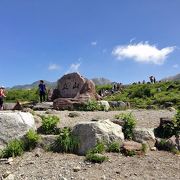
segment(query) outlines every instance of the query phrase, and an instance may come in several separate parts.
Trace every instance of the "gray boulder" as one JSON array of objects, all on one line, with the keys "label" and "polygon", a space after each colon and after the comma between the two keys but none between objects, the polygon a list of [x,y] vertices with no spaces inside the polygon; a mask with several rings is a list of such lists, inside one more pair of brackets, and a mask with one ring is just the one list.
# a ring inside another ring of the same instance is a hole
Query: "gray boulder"
[{"label": "gray boulder", "polygon": [[35,122],[33,117],[32,114],[25,112],[13,112],[3,111],[1,112],[0,113],[0,149],[1,149],[11,140],[17,138],[21,138],[27,133],[29,129],[35,129]]},{"label": "gray boulder", "polygon": [[83,155],[86,154],[87,151],[92,148],[98,143],[96,142],[101,142],[110,143],[116,141],[123,142],[124,140],[124,135],[122,131],[122,127],[118,125],[113,123],[110,120],[106,119],[108,120],[103,120],[87,122],[81,122],[74,126],[72,130],[72,134],[78,137],[80,145],[79,146],[77,154]]},{"label": "gray boulder", "polygon": [[134,128],[133,133],[133,140],[140,143],[144,143],[148,145],[150,149],[151,148],[154,147],[156,142],[156,139],[154,133],[154,129],[152,128],[136,128],[138,127]]}]

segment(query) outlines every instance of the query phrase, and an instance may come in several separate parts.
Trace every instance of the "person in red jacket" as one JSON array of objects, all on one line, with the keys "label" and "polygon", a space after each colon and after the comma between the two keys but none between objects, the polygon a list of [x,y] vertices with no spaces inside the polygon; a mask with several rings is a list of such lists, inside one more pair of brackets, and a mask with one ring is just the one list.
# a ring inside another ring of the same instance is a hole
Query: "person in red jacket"
[{"label": "person in red jacket", "polygon": [[0,88],[0,110],[3,110],[3,107],[4,97],[6,97],[5,92],[5,88],[6,87],[2,86]]}]

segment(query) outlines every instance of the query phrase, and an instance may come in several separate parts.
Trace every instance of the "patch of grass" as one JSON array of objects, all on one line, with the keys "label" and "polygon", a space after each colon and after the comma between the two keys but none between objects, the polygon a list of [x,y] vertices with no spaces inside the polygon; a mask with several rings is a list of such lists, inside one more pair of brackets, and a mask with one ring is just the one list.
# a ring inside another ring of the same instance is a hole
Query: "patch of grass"
[{"label": "patch of grass", "polygon": [[40,136],[36,133],[38,132],[33,131],[35,130],[30,129],[25,136],[25,141],[24,139],[25,143],[24,141],[26,151],[27,150],[31,150],[35,148],[37,144],[40,139]]},{"label": "patch of grass", "polygon": [[136,120],[134,116],[130,113],[126,114],[122,113],[122,114],[115,115],[116,120],[117,119],[120,119],[124,121],[124,124],[122,130],[124,134],[126,140],[127,139],[132,139],[133,137],[133,129],[135,128],[136,124]]},{"label": "patch of grass", "polygon": [[85,104],[81,106],[79,110],[88,111],[101,111],[105,110],[105,107],[104,106],[99,104],[98,102],[94,100],[91,100],[89,101]]},{"label": "patch of grass", "polygon": [[147,145],[148,144],[142,143],[142,147],[141,151],[144,153],[146,153],[148,148]]},{"label": "patch of grass", "polygon": [[120,152],[120,148],[121,144],[118,142],[112,142],[112,143],[108,145],[107,151],[110,152],[115,152],[119,153]]},{"label": "patch of grass", "polygon": [[101,163],[105,161],[106,160],[108,160],[108,157],[101,154],[95,153],[87,153],[86,156],[86,160],[94,163]]},{"label": "patch of grass", "polygon": [[57,125],[60,120],[59,117],[52,115],[54,116],[49,115],[47,116],[41,116],[42,120],[42,125],[41,127],[44,134],[56,134],[57,132],[56,133],[57,129]]},{"label": "patch of grass", "polygon": [[91,153],[101,153],[105,152],[106,148],[104,143],[102,142],[98,142],[95,147],[90,150]]},{"label": "patch of grass", "polygon": [[12,157],[21,156],[23,154],[24,150],[24,144],[22,140],[19,140],[15,139],[11,141],[7,144],[7,145],[5,149],[3,149],[1,153],[1,157],[5,158]]},{"label": "patch of grass", "polygon": [[74,153],[76,152],[78,147],[79,147],[79,142],[78,138],[72,135],[71,130],[70,128],[63,128],[60,133],[60,134],[55,143],[54,148],[53,146],[54,151],[59,152]]}]

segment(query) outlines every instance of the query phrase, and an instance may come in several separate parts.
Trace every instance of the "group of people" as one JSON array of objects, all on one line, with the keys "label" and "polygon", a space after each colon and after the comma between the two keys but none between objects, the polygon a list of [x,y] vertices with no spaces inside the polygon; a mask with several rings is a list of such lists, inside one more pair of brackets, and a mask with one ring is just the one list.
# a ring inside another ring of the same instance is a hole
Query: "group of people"
[{"label": "group of people", "polygon": [[[46,96],[47,92],[46,85],[45,85],[43,80],[40,80],[40,82],[38,86],[39,96],[40,102],[43,103],[41,102],[46,101]],[[4,86],[0,86],[0,110],[4,110],[3,109],[4,98],[6,97],[5,87]]]}]

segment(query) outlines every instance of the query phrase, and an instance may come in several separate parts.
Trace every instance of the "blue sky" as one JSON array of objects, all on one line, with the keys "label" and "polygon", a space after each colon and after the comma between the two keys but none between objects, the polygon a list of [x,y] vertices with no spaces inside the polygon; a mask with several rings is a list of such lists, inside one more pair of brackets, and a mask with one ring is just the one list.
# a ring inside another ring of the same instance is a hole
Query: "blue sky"
[{"label": "blue sky", "polygon": [[157,80],[162,78],[180,73],[180,0],[78,0],[0,0],[0,72],[1,74],[0,83],[8,87],[19,84],[28,84],[40,79],[51,81],[55,81],[66,73],[77,71],[87,78],[104,77],[114,81],[125,83],[131,83],[135,81],[147,80],[150,75],[155,75]]}]

